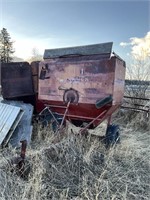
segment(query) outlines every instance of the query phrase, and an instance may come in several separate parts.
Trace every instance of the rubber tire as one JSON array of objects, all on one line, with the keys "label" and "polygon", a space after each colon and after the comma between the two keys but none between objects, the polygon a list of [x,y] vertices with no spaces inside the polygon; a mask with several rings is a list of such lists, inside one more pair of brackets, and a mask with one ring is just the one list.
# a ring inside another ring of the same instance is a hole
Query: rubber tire
[{"label": "rubber tire", "polygon": [[111,146],[115,146],[114,145],[120,142],[120,130],[118,125],[117,125],[111,124],[113,125],[109,125],[107,128],[105,138],[105,142],[106,148],[107,148]]}]

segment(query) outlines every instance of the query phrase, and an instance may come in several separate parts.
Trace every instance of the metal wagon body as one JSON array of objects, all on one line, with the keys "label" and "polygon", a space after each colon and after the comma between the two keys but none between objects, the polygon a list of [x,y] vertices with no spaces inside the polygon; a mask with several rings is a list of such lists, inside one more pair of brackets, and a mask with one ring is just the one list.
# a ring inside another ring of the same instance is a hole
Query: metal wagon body
[{"label": "metal wagon body", "polygon": [[124,92],[125,74],[125,63],[120,57],[115,54],[112,54],[112,43],[105,43],[99,44],[86,46],[66,48],[46,50],[44,56],[44,61],[39,63],[39,80],[38,99],[46,104],[50,108],[52,112],[55,112],[63,116],[64,119],[68,119],[73,122],[88,122],[94,127],[95,127],[107,118],[110,119],[112,113],[121,105],[123,97]]}]

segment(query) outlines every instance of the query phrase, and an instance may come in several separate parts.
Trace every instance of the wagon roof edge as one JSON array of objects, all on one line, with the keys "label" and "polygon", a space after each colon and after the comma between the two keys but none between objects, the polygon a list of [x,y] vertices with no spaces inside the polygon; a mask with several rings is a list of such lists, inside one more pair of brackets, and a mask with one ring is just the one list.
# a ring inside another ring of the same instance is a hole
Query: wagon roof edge
[{"label": "wagon roof edge", "polygon": [[105,43],[93,44],[81,46],[67,47],[61,48],[49,49],[45,49],[44,55],[43,58],[45,59],[56,58],[64,56],[75,55],[87,55],[104,54],[108,54],[110,55],[112,51],[112,48],[113,42],[109,42]]}]

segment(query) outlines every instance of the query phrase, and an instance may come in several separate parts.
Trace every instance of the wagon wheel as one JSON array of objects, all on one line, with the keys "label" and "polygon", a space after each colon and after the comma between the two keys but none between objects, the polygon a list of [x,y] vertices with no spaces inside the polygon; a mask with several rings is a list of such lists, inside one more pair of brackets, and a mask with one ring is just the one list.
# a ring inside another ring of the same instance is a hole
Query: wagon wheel
[{"label": "wagon wheel", "polygon": [[107,128],[105,138],[105,142],[106,148],[107,148],[116,144],[120,142],[120,130],[118,125],[116,125],[112,124],[114,125],[109,125]]},{"label": "wagon wheel", "polygon": [[79,96],[78,91],[75,90],[71,88],[66,90],[65,91],[63,96],[63,100],[65,103],[69,103],[68,102],[77,104],[79,100]]}]

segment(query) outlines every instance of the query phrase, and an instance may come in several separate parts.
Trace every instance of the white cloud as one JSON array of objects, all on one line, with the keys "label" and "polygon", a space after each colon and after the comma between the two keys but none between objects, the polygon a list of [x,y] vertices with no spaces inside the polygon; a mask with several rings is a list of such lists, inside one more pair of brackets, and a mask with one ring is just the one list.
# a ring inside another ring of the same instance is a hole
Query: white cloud
[{"label": "white cloud", "polygon": [[141,38],[133,37],[135,38],[130,38],[132,47],[131,50],[131,54],[135,57],[140,59],[144,59],[149,56],[150,56],[150,32],[148,32],[145,37]]},{"label": "white cloud", "polygon": [[139,60],[142,60],[150,56],[150,30],[145,36],[141,38],[135,37],[130,38],[130,42],[129,43],[123,42],[120,43],[120,46],[125,47],[129,45],[130,45],[131,49],[131,55],[135,58]]},{"label": "white cloud", "polygon": [[130,43],[122,42],[121,41],[120,46],[125,47],[129,45],[130,45]]}]

